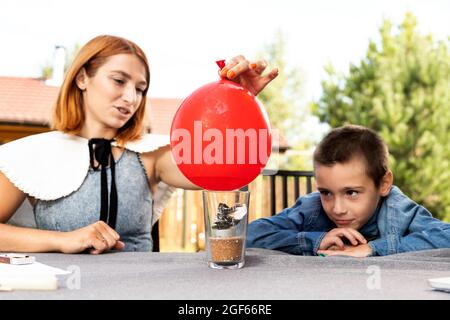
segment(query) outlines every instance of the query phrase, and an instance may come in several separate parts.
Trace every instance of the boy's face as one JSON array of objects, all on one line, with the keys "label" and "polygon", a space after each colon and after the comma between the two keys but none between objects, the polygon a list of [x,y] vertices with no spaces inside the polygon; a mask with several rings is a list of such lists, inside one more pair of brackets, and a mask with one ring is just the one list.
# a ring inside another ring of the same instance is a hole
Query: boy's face
[{"label": "boy's face", "polygon": [[379,188],[376,188],[374,181],[366,174],[365,167],[365,161],[360,157],[353,157],[350,161],[329,166],[319,164],[315,164],[315,174],[317,186],[320,194],[322,205],[328,217],[335,223],[337,227],[350,228],[358,230],[368,221],[375,211],[381,196],[385,196],[389,193],[392,182],[392,173],[389,171],[385,176]]}]

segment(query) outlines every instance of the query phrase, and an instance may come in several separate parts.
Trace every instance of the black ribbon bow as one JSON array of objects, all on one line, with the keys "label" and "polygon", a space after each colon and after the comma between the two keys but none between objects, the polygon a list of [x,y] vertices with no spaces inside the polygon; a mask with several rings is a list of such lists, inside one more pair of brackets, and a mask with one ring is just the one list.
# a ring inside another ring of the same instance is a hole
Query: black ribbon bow
[{"label": "black ribbon bow", "polygon": [[[118,203],[115,179],[115,163],[112,151],[111,144],[114,140],[110,140],[98,138],[89,139],[89,150],[91,167],[96,171],[101,169],[101,199],[100,220],[105,222],[114,229],[116,224]],[[110,201],[108,206],[108,197],[107,176],[106,169],[109,164],[111,168],[111,184]],[[95,166],[94,158],[98,164]]]}]

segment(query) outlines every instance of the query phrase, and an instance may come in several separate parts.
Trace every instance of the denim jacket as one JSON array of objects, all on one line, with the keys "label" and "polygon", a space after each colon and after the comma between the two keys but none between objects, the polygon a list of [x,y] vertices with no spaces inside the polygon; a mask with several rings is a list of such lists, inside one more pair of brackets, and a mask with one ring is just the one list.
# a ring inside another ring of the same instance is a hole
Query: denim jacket
[{"label": "denim jacket", "polygon": [[[367,240],[372,250],[372,255],[386,255],[404,252],[438,248],[450,248],[450,225],[432,217],[429,211],[404,195],[398,187],[392,186],[389,195],[381,199],[377,208],[367,223],[358,230]],[[293,254],[304,255],[316,255],[324,235],[336,226],[327,216],[321,204],[320,195],[318,191],[298,198],[294,206],[285,209],[278,214],[268,218],[261,218],[250,223],[248,227],[247,246],[278,250]]]}]

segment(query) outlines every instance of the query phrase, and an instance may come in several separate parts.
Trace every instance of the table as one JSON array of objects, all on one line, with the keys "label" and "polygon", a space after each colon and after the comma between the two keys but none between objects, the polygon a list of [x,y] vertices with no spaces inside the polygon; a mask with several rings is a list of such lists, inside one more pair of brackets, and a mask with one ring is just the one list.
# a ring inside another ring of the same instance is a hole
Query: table
[{"label": "table", "polygon": [[74,276],[59,276],[59,289],[55,291],[24,291],[0,292],[0,299],[76,299],[144,299],[157,300],[161,299],[182,300],[270,300],[285,299],[289,300],[360,299],[450,299],[450,293],[435,291],[428,285],[427,278],[450,277],[450,249],[440,249],[369,258],[295,256],[276,251],[250,248],[246,253],[246,264],[244,268],[236,270],[219,270],[211,269],[206,266],[205,252],[191,253],[171,253],[115,252],[98,255],[78,254],[74,255],[53,253],[35,254],[37,261],[62,269],[75,268],[80,271],[80,289],[74,289]]}]

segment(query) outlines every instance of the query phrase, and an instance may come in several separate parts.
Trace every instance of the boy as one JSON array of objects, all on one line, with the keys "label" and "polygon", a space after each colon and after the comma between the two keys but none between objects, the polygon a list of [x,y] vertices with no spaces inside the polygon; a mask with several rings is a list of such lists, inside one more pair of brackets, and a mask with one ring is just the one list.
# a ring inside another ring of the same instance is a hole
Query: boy
[{"label": "boy", "polygon": [[247,246],[279,250],[294,254],[305,255],[347,255],[357,257],[376,255],[386,255],[404,252],[438,248],[450,248],[450,225],[432,217],[428,210],[417,204],[402,193],[398,187],[392,185],[393,175],[388,166],[388,149],[383,140],[372,130],[360,126],[348,125],[331,131],[320,143],[314,153],[314,170],[318,191],[299,198],[293,207],[285,209],[275,216],[254,221],[248,227]]}]

